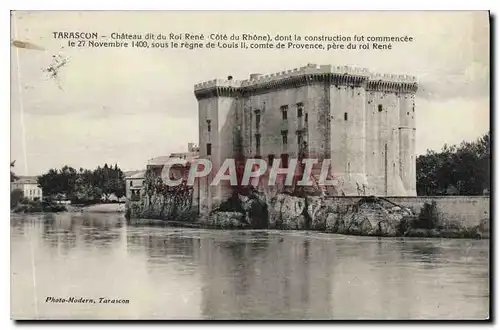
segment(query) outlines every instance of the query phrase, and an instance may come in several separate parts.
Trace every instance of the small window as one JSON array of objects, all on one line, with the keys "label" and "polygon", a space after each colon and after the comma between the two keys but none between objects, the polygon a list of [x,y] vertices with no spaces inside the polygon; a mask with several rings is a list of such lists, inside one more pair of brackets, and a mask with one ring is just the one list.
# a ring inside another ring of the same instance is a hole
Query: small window
[{"label": "small window", "polygon": [[348,114],[346,111],[344,114],[344,120],[347,121],[348,119]]},{"label": "small window", "polygon": [[272,166],[273,161],[274,163],[275,156],[274,154],[270,154],[269,156],[268,154],[268,167],[271,166]]},{"label": "small window", "polygon": [[284,168],[288,168],[288,156],[290,155],[286,154],[282,154],[281,157],[281,167]]},{"label": "small window", "polygon": [[260,141],[261,135],[259,134],[255,134],[256,145],[257,151],[260,147],[261,139]]},{"label": "small window", "polygon": [[282,141],[283,145],[287,145],[288,143],[287,137],[288,135],[288,131],[283,131],[281,132],[282,136]]},{"label": "small window", "polygon": [[379,104],[378,107],[378,111],[381,112],[383,111],[383,107],[382,104]]},{"label": "small window", "polygon": [[211,154],[211,150],[212,152],[211,147],[211,143],[207,143],[206,147],[207,145],[207,155],[210,156]]},{"label": "small window", "polygon": [[206,123],[207,121],[207,128],[208,132],[211,132],[211,120],[207,120]]},{"label": "small window", "polygon": [[255,117],[256,129],[258,130],[260,126],[261,118],[260,110],[255,110]]},{"label": "small window", "polygon": [[297,142],[299,150],[301,149],[303,143],[303,139],[302,132],[298,132],[297,137]]},{"label": "small window", "polygon": [[283,120],[287,120],[287,116],[288,106],[286,105],[282,106],[281,105],[282,118]]},{"label": "small window", "polygon": [[130,183],[130,187],[134,186],[133,185],[133,180],[131,180]]},{"label": "small window", "polygon": [[305,119],[304,119],[307,124],[308,121],[308,113],[305,113]]},{"label": "small window", "polygon": [[303,104],[301,103],[297,103],[297,117],[300,118],[303,116]]}]

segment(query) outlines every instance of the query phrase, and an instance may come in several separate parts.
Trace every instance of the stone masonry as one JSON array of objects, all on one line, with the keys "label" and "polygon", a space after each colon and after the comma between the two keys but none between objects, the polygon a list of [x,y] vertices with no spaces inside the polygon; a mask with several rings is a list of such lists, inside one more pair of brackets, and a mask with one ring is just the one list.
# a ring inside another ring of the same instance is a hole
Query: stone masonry
[{"label": "stone masonry", "polygon": [[194,92],[199,104],[199,135],[200,157],[211,159],[213,166],[213,174],[201,181],[198,186],[200,211],[209,210],[231,195],[232,189],[227,181],[213,187],[208,184],[226,158],[260,158],[270,161],[281,158],[282,168],[291,159],[306,155],[310,158],[332,159],[331,172],[336,184],[333,194],[337,195],[416,196],[415,121],[415,96],[418,86],[415,76],[374,74],[365,69],[340,66],[308,64],[304,67],[268,75],[252,74],[248,80],[218,79],[194,85]]}]

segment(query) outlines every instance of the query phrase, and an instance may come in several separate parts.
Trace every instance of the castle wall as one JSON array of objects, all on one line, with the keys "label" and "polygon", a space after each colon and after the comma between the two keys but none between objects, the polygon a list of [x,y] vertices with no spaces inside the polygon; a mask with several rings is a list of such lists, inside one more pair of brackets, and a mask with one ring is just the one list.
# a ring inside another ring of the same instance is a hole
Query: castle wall
[{"label": "castle wall", "polygon": [[[212,143],[213,175],[208,178],[209,183],[225,159],[237,157],[250,158],[259,156],[268,162],[271,154],[276,160],[286,153],[290,159],[298,158],[302,150],[307,158],[332,159],[331,171],[338,184],[334,192],[340,195],[376,195],[380,196],[395,195],[401,196],[416,195],[415,130],[414,94],[417,88],[414,77],[390,75],[371,75],[367,70],[342,67],[308,65],[301,68],[264,76],[252,75],[251,79],[242,81],[228,80],[215,80],[195,85],[195,94],[199,101],[200,135],[200,157],[206,156],[206,143]],[[208,200],[221,200],[228,197],[231,192],[228,182],[224,182],[217,187],[207,188],[200,187],[200,202],[206,195]],[[206,119],[212,120],[212,132],[208,135],[206,128]],[[260,135],[260,147],[257,151],[256,134]],[[256,121],[256,111],[260,112],[259,126]],[[302,117],[297,116],[299,104],[302,109]],[[287,143],[283,144],[283,134],[286,130]],[[299,146],[299,133],[305,143]],[[283,107],[286,107],[287,117],[283,118]]]},{"label": "castle wall", "polygon": [[324,159],[330,157],[330,147],[331,143],[330,138],[330,127],[329,122],[330,116],[329,112],[330,104],[329,85],[322,83],[307,86],[307,97],[304,106],[304,119],[307,113],[307,124],[303,118],[302,124],[306,127],[307,139],[307,153],[309,158],[317,158],[320,163]]},{"label": "castle wall", "polygon": [[[297,104],[303,102],[306,106],[308,95],[308,87],[304,87],[299,88],[285,89],[274,91],[268,93],[249,96],[244,101],[244,111],[248,113],[244,117],[247,122],[244,126],[245,131],[244,133],[245,157],[252,157],[256,156],[256,149],[255,134],[261,134],[260,155],[264,160],[268,160],[268,155],[274,155],[277,160],[281,154],[288,154],[290,158],[297,157],[298,152],[296,131],[298,126],[297,115]],[[260,110],[260,122],[259,129],[257,132],[255,110]],[[283,146],[282,136],[281,131],[288,131],[287,138],[288,144]],[[287,120],[283,119],[281,107],[287,105]]]},{"label": "castle wall", "polygon": [[359,195],[358,190],[367,185],[365,156],[366,152],[366,134],[365,91],[363,87],[340,85],[330,85],[330,92],[330,156],[332,164],[332,170],[334,178],[339,182],[339,191],[346,195]]},{"label": "castle wall", "polygon": [[[238,148],[238,139],[237,134],[239,116],[235,115],[238,111],[238,101],[231,97],[213,97],[199,100],[199,132],[200,158],[210,159],[212,163],[212,171],[208,176],[199,180],[198,194],[200,211],[203,209],[210,209],[231,195],[231,187],[229,181],[221,181],[220,184],[214,186],[210,185],[224,161],[229,158],[233,158],[235,153]],[[208,144],[211,144],[211,155],[208,155]],[[209,125],[207,121],[211,121]],[[208,128],[210,125],[210,132]]]},{"label": "castle wall", "polygon": [[[490,209],[490,196],[387,196],[386,199],[402,207],[409,208],[418,216],[426,202],[428,204],[436,203],[438,225],[446,227],[453,226],[457,226],[461,228],[472,228],[480,225],[484,223],[489,226],[491,220]],[[328,197],[324,204],[334,209],[338,207],[343,208],[358,202],[361,197],[353,196],[339,196],[335,197]]]},{"label": "castle wall", "polygon": [[388,199],[404,207],[408,207],[414,210],[418,215],[425,203],[431,204],[432,202],[436,203],[440,225],[457,224],[458,226],[468,228],[480,225],[485,220],[489,226],[490,220],[490,196],[410,196],[406,197],[400,196],[395,197],[388,197]]},{"label": "castle wall", "polygon": [[414,177],[413,164],[411,163],[415,162],[414,146],[413,142],[413,129],[412,118],[413,114],[412,110],[413,106],[412,96],[408,93],[402,93],[400,97],[400,119],[399,136],[400,174],[405,189],[408,195],[416,195],[416,190],[413,194],[412,187],[415,191]]}]

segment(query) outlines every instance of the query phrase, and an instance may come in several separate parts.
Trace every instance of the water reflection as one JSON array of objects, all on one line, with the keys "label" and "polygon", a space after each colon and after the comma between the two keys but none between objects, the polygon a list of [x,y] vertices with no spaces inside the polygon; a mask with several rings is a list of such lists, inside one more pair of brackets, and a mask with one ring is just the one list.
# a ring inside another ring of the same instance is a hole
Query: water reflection
[{"label": "water reflection", "polygon": [[[48,317],[135,318],[280,319],[309,319],[486,318],[488,309],[488,241],[423,239],[399,239],[360,237],[305,232],[251,231],[213,231],[209,230],[128,226],[120,214],[66,214],[16,217],[11,218],[12,315],[20,317],[34,316],[35,312]],[[119,296],[131,300],[129,306],[49,305],[35,297],[56,296]],[[34,299],[20,299],[23,295]]]}]

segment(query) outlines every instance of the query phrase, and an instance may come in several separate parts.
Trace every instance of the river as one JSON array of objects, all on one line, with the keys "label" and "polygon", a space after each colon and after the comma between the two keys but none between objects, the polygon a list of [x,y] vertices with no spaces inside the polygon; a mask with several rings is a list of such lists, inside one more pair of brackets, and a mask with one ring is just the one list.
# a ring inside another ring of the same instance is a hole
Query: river
[{"label": "river", "polygon": [[[58,214],[11,216],[11,316],[16,319],[69,319],[392,319],[486,319],[489,314],[489,240],[416,239],[360,237],[311,232],[259,230],[241,231],[129,226],[121,214],[91,214],[62,213]],[[129,304],[56,303],[46,302],[48,297],[57,298],[113,299],[128,300]]]}]

